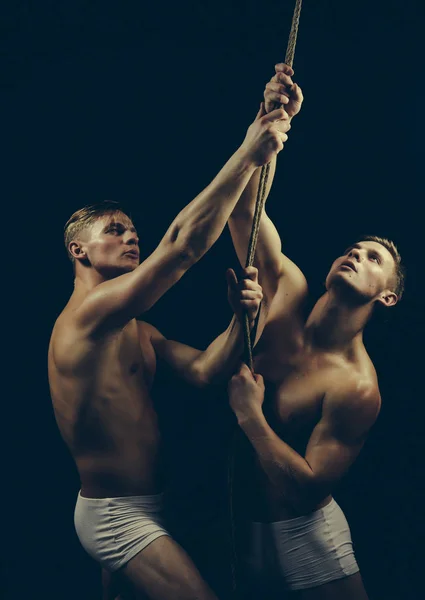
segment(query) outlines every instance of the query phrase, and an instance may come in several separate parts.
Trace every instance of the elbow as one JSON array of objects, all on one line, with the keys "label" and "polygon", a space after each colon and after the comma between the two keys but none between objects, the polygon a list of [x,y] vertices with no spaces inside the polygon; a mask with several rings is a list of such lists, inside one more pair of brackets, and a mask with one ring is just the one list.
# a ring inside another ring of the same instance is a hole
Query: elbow
[{"label": "elbow", "polygon": [[221,384],[225,379],[224,374],[219,370],[210,368],[202,353],[194,362],[191,371],[191,381],[193,385],[200,389],[209,387],[209,386]]},{"label": "elbow", "polygon": [[242,205],[242,206],[238,203],[235,207],[229,218],[229,225],[236,225],[241,222],[246,223],[252,223],[254,216],[255,211],[254,206],[248,206]]},{"label": "elbow", "polygon": [[209,374],[200,360],[196,360],[192,365],[191,374],[191,382],[196,388],[200,389],[204,389],[208,387],[212,383],[212,379]]},{"label": "elbow", "polygon": [[199,261],[213,243],[208,244],[208,237],[204,235],[195,227],[190,230],[183,225],[177,222],[173,226],[170,231],[170,241],[174,246],[179,256],[181,262],[186,268],[190,268],[194,264]]}]

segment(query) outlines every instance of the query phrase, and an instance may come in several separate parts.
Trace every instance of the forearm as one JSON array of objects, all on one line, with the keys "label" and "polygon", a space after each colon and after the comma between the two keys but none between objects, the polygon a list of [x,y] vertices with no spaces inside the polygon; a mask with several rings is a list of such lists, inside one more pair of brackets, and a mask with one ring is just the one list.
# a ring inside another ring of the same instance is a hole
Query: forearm
[{"label": "forearm", "polygon": [[[261,174],[262,167],[257,167],[248,182],[231,214],[231,218],[235,218],[248,216],[252,219],[254,213]],[[276,155],[269,164],[270,165],[265,194],[265,200],[268,198],[274,179],[276,168]]]},{"label": "forearm", "polygon": [[[241,265],[245,265],[249,241],[251,233],[261,169],[257,169],[248,184],[229,219],[228,224],[235,250]],[[281,241],[278,231],[264,210],[260,222],[254,264],[259,269],[262,279],[262,285],[269,283],[274,290],[275,280],[280,277],[282,255],[281,257],[282,247]],[[270,174],[268,180],[266,198],[270,190],[276,167],[276,157],[270,162]]]},{"label": "forearm", "polygon": [[228,380],[233,373],[242,355],[244,344],[243,326],[235,316],[233,318],[226,331],[219,335],[208,347],[208,348],[197,357],[195,366],[198,376],[204,385],[218,383]]},{"label": "forearm", "polygon": [[237,415],[239,425],[249,440],[255,451],[261,467],[271,483],[278,491],[289,505],[297,511],[308,512],[314,508],[316,501],[314,474],[306,460],[285,442],[277,436],[267,422],[261,411],[258,415],[247,417]]},{"label": "forearm", "polygon": [[238,149],[228,161],[210,184],[189,204],[182,210],[176,218],[171,229],[173,236],[180,239],[187,252],[197,260],[211,247],[221,234],[240,196],[257,167],[250,161],[242,150]]}]

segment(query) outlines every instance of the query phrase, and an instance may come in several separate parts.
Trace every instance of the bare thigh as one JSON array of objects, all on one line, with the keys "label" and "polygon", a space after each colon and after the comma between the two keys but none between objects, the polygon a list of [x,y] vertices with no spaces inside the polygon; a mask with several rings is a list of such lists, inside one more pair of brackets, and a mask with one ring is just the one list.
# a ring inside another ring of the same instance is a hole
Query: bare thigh
[{"label": "bare thigh", "polygon": [[[193,562],[184,550],[170,536],[161,536],[155,540],[128,562],[119,572],[119,577],[129,582],[132,591],[131,598],[137,600],[187,600],[218,600],[215,595],[203,579]],[[128,598],[125,592],[123,597]]]},{"label": "bare thigh", "polygon": [[360,573],[358,572],[350,576],[330,582],[329,583],[306,590],[303,590],[291,596],[296,600],[368,600],[368,597],[364,587]]}]

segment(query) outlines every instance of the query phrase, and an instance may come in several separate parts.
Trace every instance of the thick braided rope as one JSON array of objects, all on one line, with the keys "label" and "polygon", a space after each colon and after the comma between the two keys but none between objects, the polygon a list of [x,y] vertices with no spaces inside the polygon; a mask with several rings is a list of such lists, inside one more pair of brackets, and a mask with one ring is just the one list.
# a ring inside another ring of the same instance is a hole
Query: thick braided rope
[{"label": "thick braided rope", "polygon": [[291,67],[293,66],[294,57],[299,25],[300,16],[301,12],[302,0],[296,0],[291,28],[285,58],[285,64]]},{"label": "thick braided rope", "polygon": [[[270,164],[262,165],[257,195],[252,227],[247,253],[246,268],[253,265],[260,226],[261,215],[263,211],[268,180],[270,169]],[[285,58],[285,63],[292,68],[294,59],[296,43],[298,32],[300,16],[301,12],[302,0],[296,0]],[[244,328],[245,362],[253,373],[253,364],[252,349],[253,341],[251,337],[250,323],[247,315],[245,315]]]},{"label": "thick braided rope", "polygon": [[[264,206],[266,192],[270,168],[269,163],[262,167],[260,176],[252,227],[247,253],[246,267],[253,265],[258,237],[261,217]],[[233,448],[230,452],[228,467],[228,478],[230,513],[231,543],[232,556],[231,563],[232,586],[234,593],[238,595],[236,571],[237,560],[235,523],[233,511],[233,490],[234,468],[234,452]],[[285,64],[292,67],[293,63],[301,10],[302,0],[296,0],[288,43],[285,58]],[[245,315],[244,325],[245,361],[253,373],[253,368],[252,345],[254,340],[251,339],[250,323],[247,315]],[[256,326],[254,327],[253,332],[255,337]]]}]

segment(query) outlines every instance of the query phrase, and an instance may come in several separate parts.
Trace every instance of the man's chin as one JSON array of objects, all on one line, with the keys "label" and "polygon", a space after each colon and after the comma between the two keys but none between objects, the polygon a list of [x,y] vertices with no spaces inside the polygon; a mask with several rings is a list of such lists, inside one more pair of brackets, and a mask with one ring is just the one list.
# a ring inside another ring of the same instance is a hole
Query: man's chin
[{"label": "man's chin", "polygon": [[356,286],[352,276],[355,273],[351,273],[344,271],[337,271],[331,275],[328,279],[326,286],[328,290],[332,289],[332,288],[341,292],[345,290],[349,293],[356,292]]},{"label": "man's chin", "polygon": [[102,274],[105,279],[112,279],[133,271],[139,266],[135,263],[133,264],[117,265],[113,267],[112,266],[106,269],[102,270]]},{"label": "man's chin", "polygon": [[331,278],[327,285],[327,290],[330,291],[332,290],[336,296],[340,298],[341,301],[356,305],[360,305],[366,303],[370,300],[355,284],[349,277],[345,276],[345,277],[336,276]]},{"label": "man's chin", "polygon": [[134,262],[134,263],[127,265],[123,266],[122,271],[124,273],[132,272],[133,271],[138,267],[138,263]]}]

